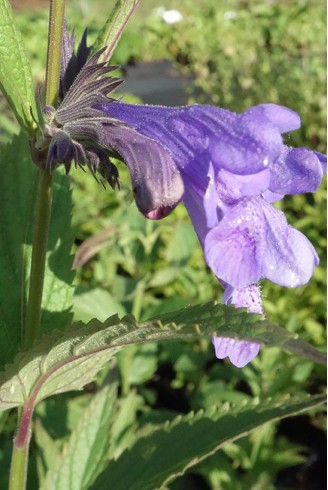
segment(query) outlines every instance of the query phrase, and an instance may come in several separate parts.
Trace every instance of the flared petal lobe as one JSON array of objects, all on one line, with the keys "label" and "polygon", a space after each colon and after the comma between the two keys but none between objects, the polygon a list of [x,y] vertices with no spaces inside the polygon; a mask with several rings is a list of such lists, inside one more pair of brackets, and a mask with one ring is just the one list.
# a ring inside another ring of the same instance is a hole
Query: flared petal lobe
[{"label": "flared petal lobe", "polygon": [[260,207],[257,203],[249,199],[245,199],[230,207],[216,227],[210,230],[206,237],[204,250],[207,263],[214,272],[218,278],[234,287],[245,287],[260,280],[261,276],[261,267],[265,250],[264,235],[265,237],[265,225]]},{"label": "flared petal lobe", "polygon": [[260,127],[263,121],[269,121],[278,128],[281,133],[291,132],[300,128],[301,124],[301,120],[299,115],[294,111],[286,107],[270,103],[254,106],[244,112],[245,115],[251,115],[252,118]]},{"label": "flared petal lobe", "polygon": [[321,182],[323,175],[323,171],[322,164],[315,152],[302,148],[292,148],[284,147],[277,161],[273,163],[270,168],[270,172],[271,178],[269,187],[269,191],[283,195],[288,194],[299,194],[309,192],[315,192],[318,188]]},{"label": "flared petal lobe", "polygon": [[314,269],[319,264],[319,259],[314,248],[307,238],[300,232],[288,224],[283,212],[266,203],[263,199],[262,202],[262,208],[266,231],[265,242],[266,251],[264,260],[262,266],[262,276],[279,285],[289,287],[297,287],[305,284],[311,279]]},{"label": "flared petal lobe", "polygon": [[215,354],[218,359],[223,359],[227,357],[230,359],[231,363],[235,365],[236,367],[241,368],[245,366],[250,362],[258,355],[260,348],[259,344],[247,341],[241,341],[230,338],[223,338],[213,337],[213,343],[215,350]]},{"label": "flared petal lobe", "polygon": [[205,241],[205,255],[207,262],[218,278],[237,288],[247,286],[258,281],[262,278],[266,278],[282,286],[293,287],[302,285],[309,281],[312,275],[314,267],[318,264],[318,257],[313,247],[303,234],[296,230],[288,224],[282,212],[270,205],[262,197],[243,200],[232,206],[215,228],[208,232]]}]

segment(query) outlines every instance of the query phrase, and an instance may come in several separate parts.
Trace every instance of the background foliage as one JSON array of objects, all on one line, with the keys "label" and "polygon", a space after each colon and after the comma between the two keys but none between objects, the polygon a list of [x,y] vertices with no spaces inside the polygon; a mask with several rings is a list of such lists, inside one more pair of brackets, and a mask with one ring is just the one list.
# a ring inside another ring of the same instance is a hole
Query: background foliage
[{"label": "background foliage", "polygon": [[[192,76],[194,80],[188,87],[190,102],[213,103],[239,112],[252,104],[269,101],[284,104],[299,112],[303,121],[303,127],[289,138],[290,144],[307,146],[325,151],[325,23],[320,1],[216,0],[165,2],[165,8],[178,8],[184,19],[171,26],[162,20],[156,0],[144,0],[128,26],[111,62],[125,66],[144,61],[170,59],[183,76]],[[36,442],[31,452],[30,486],[37,489],[37,479],[43,483],[48,468],[57,460],[63,447],[77,447],[79,440],[68,440],[69,432],[88,419],[89,401],[97,396],[100,400],[94,409],[104,423],[113,424],[113,415],[105,406],[114,393],[98,389],[106,378],[118,372],[120,384],[119,417],[115,421],[114,440],[109,451],[117,456],[134,441],[135,433],[190,411],[218,407],[223,403],[245,403],[260,398],[318,392],[323,388],[325,375],[322,367],[274,348],[264,349],[251,365],[239,370],[228,363],[216,361],[210,341],[203,340],[192,343],[153,344],[130,348],[119,354],[117,364],[103,371],[97,381],[73,397],[65,394],[44,401],[38,406],[35,421]],[[205,267],[201,250],[185,210],[180,205],[173,214],[161,222],[146,221],[137,211],[133,203],[127,171],[120,166],[122,191],[103,190],[89,175],[77,171],[72,174],[74,207],[73,224],[76,248],[83,243],[76,280],[75,319],[86,321],[95,316],[102,321],[113,313],[132,313],[140,320],[184,306],[221,298],[222,290],[213,276]],[[323,413],[314,412],[277,425],[267,424],[200,463],[190,473],[168,485],[173,489],[229,489],[324,488],[317,475],[322,461]],[[325,334],[325,192],[323,187],[314,195],[295,196],[284,200],[283,207],[291,224],[305,233],[315,246],[321,261],[310,283],[305,287],[287,290],[263,281],[264,305],[268,318],[299,334],[320,349],[324,348]],[[32,1],[32,10],[19,12],[18,20],[32,65],[34,79],[43,82],[47,33],[47,12]],[[69,27],[76,26],[78,37],[88,24],[92,42],[110,9],[109,2],[80,0],[68,2]],[[15,415],[2,416],[0,465],[8,465]],[[0,142],[5,144],[18,130],[2,98],[0,104]],[[104,452],[107,446],[100,437],[96,450]],[[5,488],[5,475],[2,471],[0,485]],[[125,95],[125,100],[132,100],[131,95]]]}]

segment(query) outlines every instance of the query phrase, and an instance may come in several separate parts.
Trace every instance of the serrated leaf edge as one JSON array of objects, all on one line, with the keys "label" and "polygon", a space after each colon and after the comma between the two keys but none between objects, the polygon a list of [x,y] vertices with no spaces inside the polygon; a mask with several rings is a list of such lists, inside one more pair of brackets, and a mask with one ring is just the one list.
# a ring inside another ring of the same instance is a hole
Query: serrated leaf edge
[{"label": "serrated leaf edge", "polygon": [[[13,364],[9,365],[0,382],[2,387],[15,375],[20,384],[24,385],[19,376],[20,370],[32,363],[36,357],[42,357],[39,366],[39,377],[27,397],[37,402],[51,394],[68,391],[69,387],[65,386],[45,395],[41,398],[37,396],[40,391],[50,377],[64,366],[83,359],[87,359],[108,350],[112,355],[126,345],[165,340],[183,340],[200,335],[206,336],[217,335],[222,337],[239,338],[257,342],[262,344],[267,342],[257,336],[265,331],[266,321],[259,322],[260,332],[247,339],[225,330],[221,332],[206,324],[206,317],[201,327],[202,319],[197,323],[187,322],[177,325],[174,321],[164,325],[160,319],[149,320],[138,325],[134,317],[130,316],[124,316],[121,321],[117,315],[113,315],[103,323],[96,320],[92,320],[86,324],[82,322],[75,322],[65,333],[59,332],[52,336],[43,336],[30,352],[19,354]],[[195,311],[210,308],[233,312],[239,319],[243,317],[243,312],[230,307],[211,304],[189,307],[189,311]],[[66,342],[71,342],[68,346],[69,352],[63,351],[64,358],[51,365],[51,356]],[[292,349],[290,345],[295,340],[295,336],[275,325],[288,339],[279,346]],[[319,355],[311,345],[297,341],[309,349],[315,352],[314,360],[318,360]],[[91,349],[93,337],[103,345]],[[17,401],[11,404],[2,398],[0,398],[1,403],[13,406],[22,403]],[[227,317],[217,318],[218,322],[227,322]],[[90,351],[83,352],[85,342]],[[70,384],[76,389],[76,385],[71,380]],[[179,311],[182,315],[188,308]],[[251,314],[245,313],[250,321]],[[161,319],[169,318],[166,314]],[[13,374],[8,381],[8,374]],[[258,323],[255,318],[254,326]],[[47,347],[47,353],[43,352]],[[25,365],[21,366],[26,359]]]},{"label": "serrated leaf edge", "polygon": [[[169,476],[162,484],[160,488],[164,487],[178,477],[183,475],[188,469],[194,466],[204,460],[213,455],[220,449],[225,445],[235,441],[249,434],[249,432],[254,428],[250,428],[243,431],[243,432],[235,436],[233,436],[222,443],[218,444],[214,449],[203,456],[193,458],[191,462],[185,466],[182,470],[175,473]],[[305,407],[300,410],[295,407],[294,411],[282,416],[277,416],[270,419],[270,422],[283,419],[301,413],[317,406],[326,402],[325,396],[321,395],[317,395],[313,396],[309,395],[304,399],[294,400],[291,398],[293,404],[300,403],[304,403],[306,400],[306,398],[311,399],[312,397],[312,402],[310,406]],[[241,413],[246,410],[253,407],[247,405],[238,413]],[[273,409],[279,407],[279,401],[272,406]],[[264,409],[266,405],[261,404],[260,407]],[[196,420],[197,420],[203,417],[197,417]],[[270,403],[266,404],[270,406]]]}]

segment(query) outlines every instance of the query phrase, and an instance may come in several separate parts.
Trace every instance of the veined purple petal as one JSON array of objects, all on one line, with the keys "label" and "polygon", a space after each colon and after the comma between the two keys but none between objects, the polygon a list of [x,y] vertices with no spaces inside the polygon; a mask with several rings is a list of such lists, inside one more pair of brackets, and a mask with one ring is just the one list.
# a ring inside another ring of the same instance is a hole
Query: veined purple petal
[{"label": "veined purple petal", "polygon": [[304,235],[289,225],[283,213],[269,204],[262,198],[245,199],[230,207],[217,226],[208,233],[205,239],[205,257],[208,264],[219,279],[237,288],[248,286],[258,281],[263,277],[283,286],[294,287],[302,285],[309,281],[312,275],[314,267],[318,264],[318,257],[313,247]]},{"label": "veined purple petal", "polygon": [[310,279],[313,273],[314,268],[318,265],[319,260],[314,248],[307,238],[300,232],[288,224],[283,212],[262,201],[262,210],[266,225],[265,243],[266,249],[265,258],[262,265],[262,276],[280,285],[290,287],[294,287],[306,284]]},{"label": "veined purple petal", "polygon": [[[257,355],[260,349],[260,344],[248,341],[242,341],[229,338],[220,338],[214,337],[212,339],[215,349],[216,357],[222,359],[228,357],[235,366],[240,368],[243,367],[254,359]],[[258,285],[254,284],[244,288],[234,288],[230,286],[227,286],[223,298],[224,304],[233,304],[237,307],[241,307],[248,308],[250,312],[262,314],[263,312],[260,289]]]},{"label": "veined purple petal", "polygon": [[[254,174],[269,167],[278,157],[282,148],[282,140],[280,132],[277,127],[271,124],[269,120],[263,120],[259,126],[257,119],[250,113],[244,113],[238,115],[234,114],[234,118],[230,120],[224,131],[216,132],[216,136],[210,142],[210,150],[211,156],[214,166],[218,170],[221,168],[225,169],[232,173],[243,175]],[[215,108],[210,108],[214,122],[219,116],[214,112]]]},{"label": "veined purple petal", "polygon": [[220,169],[216,176],[218,195],[223,202],[230,204],[247,196],[258,196],[268,189],[270,182],[270,170],[268,169],[264,170],[253,175],[239,175],[233,174],[223,169]]},{"label": "veined purple petal", "polygon": [[[127,104],[120,102],[112,102],[114,103],[97,105],[96,108],[102,111],[111,117],[120,120],[133,127],[140,133],[157,141],[165,147],[169,148],[176,161],[177,165],[181,168],[185,167],[190,161],[194,160],[195,150],[199,152],[202,147],[204,152],[208,143],[203,141],[203,134],[197,127],[191,126],[181,120],[186,108],[180,108],[157,106]],[[171,120],[178,115],[178,125],[174,126]],[[205,148],[201,145],[205,143]]]},{"label": "veined purple petal", "polygon": [[301,124],[301,120],[298,114],[292,110],[286,107],[270,103],[258,105],[246,110],[244,114],[251,115],[253,119],[258,121],[259,127],[264,120],[269,120],[273,124],[278,127],[280,132],[284,133],[296,130],[300,128]]},{"label": "veined purple petal", "polygon": [[206,261],[218,278],[235,287],[244,287],[259,281],[261,277],[261,267],[265,251],[265,244],[264,240],[265,230],[265,224],[261,209],[256,200],[245,198],[235,205],[231,206],[216,227],[211,230],[206,236],[204,249]]},{"label": "veined purple petal", "polygon": [[278,160],[272,164],[270,168],[271,178],[269,189],[270,191],[281,194],[298,194],[308,192],[315,192],[320,185],[323,175],[322,165],[315,152],[302,148],[291,148],[285,146]]},{"label": "veined purple petal", "polygon": [[230,338],[223,338],[213,337],[212,341],[215,349],[215,354],[218,359],[224,359],[228,356],[232,364],[239,368],[243,367],[253,360],[258,354],[260,349],[260,345],[259,344],[247,341],[241,341]]},{"label": "veined purple petal", "polygon": [[195,174],[193,175],[199,177],[197,186],[197,178],[193,179],[185,178],[185,192],[183,197],[183,201],[190,217],[200,242],[203,247],[208,231],[217,225],[221,218],[220,209],[218,206],[218,196],[215,183],[213,177],[213,169],[210,164],[209,175]]},{"label": "veined purple petal", "polygon": [[234,288],[229,285],[226,288],[223,296],[223,300],[225,304],[232,304],[240,308],[247,308],[250,312],[254,313],[263,314],[263,309],[260,288],[258,284],[250,284],[252,285],[242,288]]},{"label": "veined purple petal", "polygon": [[277,202],[278,201],[282,199],[283,199],[284,195],[278,193],[274,193],[269,190],[266,190],[263,194],[262,192],[262,197],[269,203]]},{"label": "veined purple petal", "polygon": [[152,139],[148,138],[129,127],[125,126],[108,125],[104,128],[106,143],[113,149],[120,154],[129,168],[130,173],[137,206],[144,215],[150,219],[158,219],[163,217],[170,213],[179,202],[181,200],[184,190],[183,182],[169,151],[160,144]]},{"label": "veined purple petal", "polygon": [[327,156],[319,152],[314,152],[319,160],[321,164],[323,172],[324,173],[326,174],[327,172]]}]

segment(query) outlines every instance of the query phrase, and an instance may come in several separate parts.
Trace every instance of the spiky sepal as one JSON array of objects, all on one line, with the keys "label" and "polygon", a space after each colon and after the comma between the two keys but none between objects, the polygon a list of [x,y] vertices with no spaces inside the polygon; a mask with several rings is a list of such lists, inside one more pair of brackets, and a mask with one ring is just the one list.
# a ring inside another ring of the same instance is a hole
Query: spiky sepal
[{"label": "spiky sepal", "polygon": [[45,122],[43,136],[37,143],[37,150],[48,151],[45,167],[52,172],[58,164],[64,164],[67,174],[73,165],[82,167],[87,166],[97,180],[97,173],[113,187],[119,186],[118,172],[110,157],[117,157],[124,161],[129,169],[137,206],[144,215],[151,219],[159,219],[169,214],[182,198],[184,187],[182,179],[171,152],[160,143],[140,133],[132,127],[104,112],[103,108],[120,102],[108,96],[123,80],[108,75],[118,67],[110,67],[98,61],[105,48],[101,50],[87,60],[88,49],[86,45],[86,33],[82,39],[82,47],[74,55],[74,34],[70,37],[67,33],[64,35],[61,89],[62,99],[57,109],[51,106],[44,106],[43,111]]},{"label": "spiky sepal", "polygon": [[[45,125],[43,136],[37,143],[37,150],[48,148],[46,164],[48,170],[53,171],[57,164],[64,164],[67,174],[70,170],[73,162],[77,166],[87,166],[95,177],[97,172],[114,188],[119,182],[118,171],[110,159],[110,155],[114,153],[108,146],[104,133],[104,125],[124,125],[115,119],[110,119],[98,110],[94,109],[94,105],[98,103],[110,103],[112,99],[107,96],[112,90],[122,83],[122,79],[105,76],[118,67],[106,67],[104,63],[98,63],[99,58],[103,51],[103,49],[87,60],[68,90],[66,90],[65,95],[57,110],[53,107],[48,105],[43,107]],[[73,65],[68,59],[70,45],[66,50],[66,64],[68,71]],[[75,60],[75,69],[78,57],[71,53],[71,60]],[[62,76],[65,80],[65,71]]]}]

